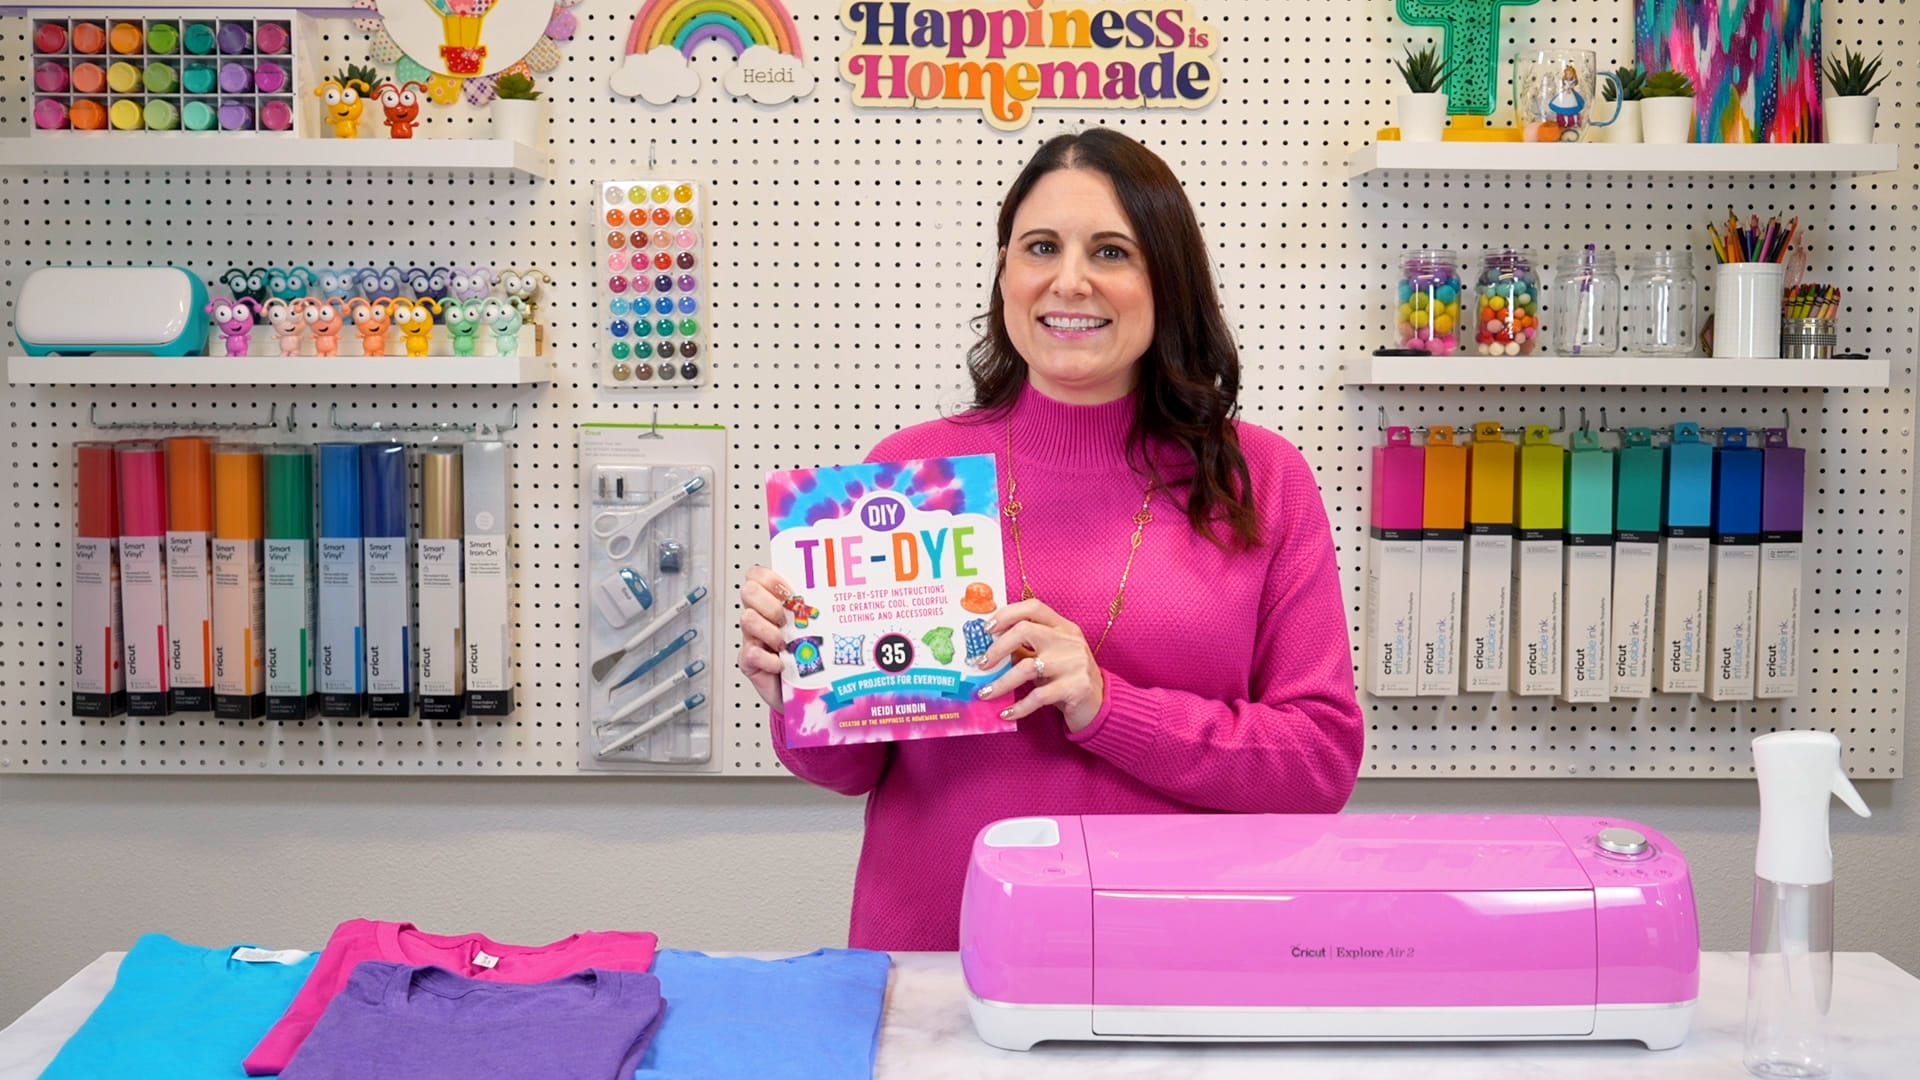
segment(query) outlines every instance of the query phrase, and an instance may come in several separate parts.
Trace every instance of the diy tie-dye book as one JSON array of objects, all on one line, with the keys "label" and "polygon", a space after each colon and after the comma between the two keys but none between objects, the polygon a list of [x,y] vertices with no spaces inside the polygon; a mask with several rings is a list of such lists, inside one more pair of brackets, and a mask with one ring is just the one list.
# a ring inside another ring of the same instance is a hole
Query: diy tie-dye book
[{"label": "diy tie-dye book", "polygon": [[789,584],[783,672],[785,746],[805,747],[1010,731],[1017,723],[1000,719],[1003,700],[980,701],[976,691],[1011,665],[984,672],[972,666],[991,644],[985,621],[1004,601],[1005,571],[996,463],[990,454],[769,472],[767,480],[771,568]]}]

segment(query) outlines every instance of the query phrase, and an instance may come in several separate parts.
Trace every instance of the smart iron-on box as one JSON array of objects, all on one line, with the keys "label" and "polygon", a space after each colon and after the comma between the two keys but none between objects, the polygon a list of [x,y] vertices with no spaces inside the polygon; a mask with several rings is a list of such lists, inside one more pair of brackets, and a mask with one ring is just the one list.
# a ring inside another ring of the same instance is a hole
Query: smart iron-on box
[{"label": "smart iron-on box", "polygon": [[1685,858],[1665,836],[1634,822],[1582,817],[1430,815],[1214,815],[1027,817],[996,822],[977,835],[963,893],[959,940],[972,1020],[987,1043],[1020,1051],[1049,1040],[1254,1041],[1629,1040],[1657,1050],[1676,1047],[1688,1031],[1699,982],[1699,939],[1693,891]]}]

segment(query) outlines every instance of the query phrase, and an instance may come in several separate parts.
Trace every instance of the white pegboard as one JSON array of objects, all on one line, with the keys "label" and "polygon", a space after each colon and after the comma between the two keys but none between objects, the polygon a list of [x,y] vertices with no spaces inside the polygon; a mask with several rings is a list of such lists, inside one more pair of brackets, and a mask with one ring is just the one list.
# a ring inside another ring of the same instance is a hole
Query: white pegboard
[{"label": "white pegboard", "polygon": [[[1796,443],[1809,448],[1811,633],[1806,692],[1792,702],[1730,706],[1674,697],[1588,708],[1476,695],[1443,702],[1369,702],[1368,776],[1745,776],[1750,734],[1779,724],[1834,729],[1855,777],[1900,776],[1915,372],[1916,92],[1920,37],[1878,3],[1827,0],[1825,40],[1886,53],[1893,76],[1881,91],[1880,138],[1903,143],[1899,174],[1856,177],[1418,173],[1347,181],[1347,157],[1390,120],[1399,80],[1386,59],[1417,38],[1382,0],[1197,0],[1197,12],[1220,32],[1218,101],[1202,112],[1049,112],[1018,134],[998,134],[971,112],[852,110],[834,69],[845,40],[833,0],[791,3],[819,88],[803,101],[767,108],[720,93],[721,49],[695,60],[707,82],[699,99],[660,110],[606,90],[639,0],[589,0],[553,81],[549,181],[471,172],[265,169],[0,169],[0,307],[11,339],[12,303],[26,271],[48,264],[178,263],[211,278],[234,263],[541,265],[556,276],[545,306],[553,381],[541,387],[363,389],[10,387],[4,412],[6,516],[0,523],[0,771],[69,772],[562,775],[576,772],[581,608],[575,423],[646,420],[651,402],[598,394],[590,210],[596,180],[652,173],[701,178],[711,196],[711,387],[658,395],[660,421],[730,427],[727,597],[761,550],[765,470],[858,460],[883,435],[962,401],[969,318],[984,310],[998,197],[1040,140],[1091,123],[1111,123],[1157,149],[1187,183],[1246,363],[1244,416],[1297,442],[1320,475],[1359,643],[1368,457],[1379,405],[1403,422],[1545,419],[1560,406],[1608,406],[1613,423],[1769,423],[1789,409]],[[354,421],[492,420],[518,402],[514,538],[520,709],[506,720],[262,724],[198,718],[82,720],[66,716],[71,443],[100,436],[86,418],[228,419],[275,402],[299,404],[297,440],[325,439],[328,406]],[[1802,214],[1819,276],[1847,289],[1846,343],[1894,360],[1889,390],[1364,389],[1342,383],[1352,357],[1386,339],[1399,253],[1439,245],[1473,256],[1512,242],[1542,257],[1597,240],[1630,265],[1644,252],[1682,243],[1705,253],[1704,222],[1729,207]],[[1503,55],[1547,43],[1593,46],[1607,65],[1630,54],[1631,5],[1613,0],[1548,0],[1504,12]],[[724,775],[778,775],[757,697],[738,679],[721,688]],[[0,19],[0,135],[25,136],[27,20]],[[430,111],[429,135],[483,134],[486,114],[463,106]],[[329,24],[325,66],[366,56],[366,38],[347,23]]]}]

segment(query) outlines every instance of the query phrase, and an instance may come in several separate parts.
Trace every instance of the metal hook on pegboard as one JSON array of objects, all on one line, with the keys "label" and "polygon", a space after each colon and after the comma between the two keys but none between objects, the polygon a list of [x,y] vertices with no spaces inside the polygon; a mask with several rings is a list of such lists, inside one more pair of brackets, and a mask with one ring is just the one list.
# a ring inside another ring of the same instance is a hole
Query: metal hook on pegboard
[{"label": "metal hook on pegboard", "polygon": [[[1550,429],[1551,434],[1563,434],[1567,429],[1567,410],[1562,404],[1559,408],[1558,424]],[[1378,430],[1384,434],[1389,428],[1389,418],[1385,406],[1378,406]],[[1502,426],[1501,433],[1511,435],[1524,435],[1527,427],[1510,427]],[[1450,424],[1459,431],[1473,431],[1477,426],[1474,422]],[[1418,431],[1424,434],[1430,432],[1434,424],[1417,427],[1409,426],[1409,430]],[[1581,420],[1582,430],[1589,430],[1583,405],[1581,409]]]},{"label": "metal hook on pegboard", "polygon": [[[98,401],[89,404],[88,417],[89,426],[101,430],[173,430],[244,431],[269,430],[280,426],[277,402],[271,403],[270,416],[265,422],[181,421],[133,420],[101,422],[97,420]],[[297,402],[290,405],[285,424],[286,430],[291,433],[295,426]]]},{"label": "metal hook on pegboard", "polygon": [[462,422],[443,421],[395,423],[382,421],[341,423],[337,418],[338,402],[329,405],[329,425],[333,430],[349,432],[460,432],[468,434],[487,433],[499,434],[518,428],[518,403],[512,404],[507,423],[489,425],[486,421]]},{"label": "metal hook on pegboard", "polygon": [[650,138],[648,142],[648,171],[649,175],[653,175],[656,170],[656,159],[657,139]]},{"label": "metal hook on pegboard", "polygon": [[650,430],[638,436],[639,438],[658,439],[665,439],[659,432],[658,415],[658,407],[657,404],[653,406]]}]

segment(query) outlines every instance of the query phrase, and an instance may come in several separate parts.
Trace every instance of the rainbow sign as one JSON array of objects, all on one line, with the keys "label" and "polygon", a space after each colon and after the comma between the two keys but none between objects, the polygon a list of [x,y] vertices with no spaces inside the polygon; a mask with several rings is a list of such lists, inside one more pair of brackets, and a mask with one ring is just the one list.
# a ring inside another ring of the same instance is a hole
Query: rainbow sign
[{"label": "rainbow sign", "polygon": [[627,55],[643,55],[664,44],[689,57],[702,43],[712,40],[722,41],[736,58],[756,44],[799,59],[805,60],[801,39],[791,14],[779,0],[648,0],[635,19],[626,46]]}]

